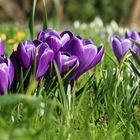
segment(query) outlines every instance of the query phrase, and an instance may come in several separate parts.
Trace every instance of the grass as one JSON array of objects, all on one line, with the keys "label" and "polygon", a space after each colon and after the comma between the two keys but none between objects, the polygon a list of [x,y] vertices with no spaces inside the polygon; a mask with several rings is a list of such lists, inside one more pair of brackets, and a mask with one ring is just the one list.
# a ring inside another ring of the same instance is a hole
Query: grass
[{"label": "grass", "polygon": [[[74,88],[71,93],[70,85],[65,91],[64,84],[64,79],[62,79],[55,64],[58,82],[50,91],[49,86],[53,83],[54,79],[50,81],[43,83],[38,90],[38,96],[31,96],[30,93],[35,87],[34,81],[29,86],[27,95],[25,91],[15,94],[9,93],[8,95],[0,97],[0,140],[26,140],[30,139],[45,140],[59,140],[97,140],[139,140],[140,138],[140,79],[128,65],[128,62],[124,61],[124,63],[119,65],[111,50],[109,44],[108,36],[100,36],[100,34],[96,34],[92,31],[88,29],[84,31],[76,30],[73,31],[84,37],[89,37],[93,39],[95,44],[99,45],[102,42],[105,46],[105,56],[101,63],[86,73],[75,83]],[[13,39],[17,43],[14,39],[15,32],[24,31],[26,35],[21,41],[30,37],[26,27],[21,27],[21,26],[14,28],[10,25],[5,25],[6,28],[2,28],[0,31],[6,34],[7,38],[5,41],[6,49],[6,55],[9,56],[13,49],[13,45],[8,42],[9,39]]]}]

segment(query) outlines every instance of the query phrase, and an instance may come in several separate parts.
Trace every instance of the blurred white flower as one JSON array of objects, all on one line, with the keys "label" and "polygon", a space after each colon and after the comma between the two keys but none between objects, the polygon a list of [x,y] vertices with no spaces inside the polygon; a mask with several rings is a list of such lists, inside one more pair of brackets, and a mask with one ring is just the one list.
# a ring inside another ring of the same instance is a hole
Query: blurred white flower
[{"label": "blurred white flower", "polygon": [[103,27],[104,25],[102,19],[99,17],[95,17],[94,22],[98,27]]},{"label": "blurred white flower", "polygon": [[89,26],[85,23],[82,23],[80,27],[82,30],[86,30],[88,27]]},{"label": "blurred white flower", "polygon": [[74,21],[73,25],[75,29],[79,29],[80,27],[80,23],[77,19],[77,21]]}]

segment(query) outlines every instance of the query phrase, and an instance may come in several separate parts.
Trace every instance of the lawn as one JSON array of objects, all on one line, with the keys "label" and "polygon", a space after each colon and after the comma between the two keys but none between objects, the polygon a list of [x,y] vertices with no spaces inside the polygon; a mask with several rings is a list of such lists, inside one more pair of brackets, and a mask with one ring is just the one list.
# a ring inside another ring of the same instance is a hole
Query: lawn
[{"label": "lawn", "polygon": [[[49,73],[46,74],[44,80],[38,85],[36,81],[32,75],[28,78],[29,71],[23,72],[21,70],[18,78],[19,80],[16,86],[12,85],[7,94],[3,96],[0,96],[0,140],[26,140],[30,139],[45,140],[95,140],[140,140],[140,78],[139,71],[140,63],[139,57],[134,54],[127,56],[119,63],[116,58],[110,46],[110,38],[112,34],[109,34],[104,25],[95,29],[90,27],[81,30],[82,27],[77,28],[68,25],[64,27],[58,26],[56,28],[59,32],[65,30],[71,29],[74,34],[78,34],[84,38],[91,38],[94,43],[97,47],[102,43],[104,44],[105,53],[100,63],[86,72],[77,79],[75,81],[74,86],[71,86],[69,82],[69,72],[65,76],[61,76],[57,67],[54,62],[56,73],[55,77],[51,77]],[[18,43],[31,39],[27,25],[19,25],[7,24],[5,25],[0,25],[0,36],[3,40],[5,45],[5,57],[9,57],[13,51],[17,49]],[[36,25],[34,36],[36,37],[41,27]],[[28,85],[24,85],[26,82],[26,77],[28,80]],[[112,33],[117,33],[111,28]],[[54,28],[51,24],[49,27]],[[124,31],[123,33],[120,35],[124,35]]]}]

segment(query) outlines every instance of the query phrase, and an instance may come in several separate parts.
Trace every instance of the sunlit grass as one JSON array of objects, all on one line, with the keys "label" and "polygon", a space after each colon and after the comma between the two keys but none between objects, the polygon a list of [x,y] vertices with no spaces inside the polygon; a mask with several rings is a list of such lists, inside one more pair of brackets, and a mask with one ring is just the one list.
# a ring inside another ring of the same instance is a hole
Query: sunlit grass
[{"label": "sunlit grass", "polygon": [[[65,81],[61,77],[56,66],[55,67],[57,75],[55,79],[48,80],[45,85],[42,81],[40,88],[36,90],[36,82],[32,78],[26,92],[19,89],[19,92],[15,94],[9,93],[9,95],[3,96],[0,97],[0,140],[6,140],[11,139],[16,140],[23,139],[21,140],[30,139],[44,140],[52,139],[57,140],[61,139],[68,140],[117,140],[136,140],[140,139],[140,79],[136,74],[125,65],[119,65],[110,48],[109,43],[109,36],[100,36],[100,34],[94,34],[94,31],[88,29],[84,31],[78,30],[74,30],[75,33],[80,33],[84,37],[89,37],[93,39],[94,43],[98,45],[102,42],[105,46],[105,52],[109,55],[105,55],[104,59],[94,68],[83,75],[76,81],[70,97],[69,96],[70,89],[65,89],[63,81]],[[0,36],[4,41],[6,48],[6,55],[9,56],[12,51],[15,50],[19,42],[30,37],[28,32],[25,27],[20,29],[8,27],[4,30],[0,31]],[[54,86],[53,83],[57,79],[58,83]],[[34,94],[32,95],[33,91],[39,93],[38,95]],[[113,63],[112,58],[116,62],[117,66]]]}]

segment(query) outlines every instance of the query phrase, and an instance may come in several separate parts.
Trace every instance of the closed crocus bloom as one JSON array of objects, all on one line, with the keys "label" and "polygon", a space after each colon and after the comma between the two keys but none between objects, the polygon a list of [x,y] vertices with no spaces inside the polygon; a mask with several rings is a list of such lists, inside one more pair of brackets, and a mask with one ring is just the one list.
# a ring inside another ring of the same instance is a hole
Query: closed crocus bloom
[{"label": "closed crocus bloom", "polygon": [[6,93],[8,89],[12,83],[12,82],[14,78],[14,68],[12,63],[10,59],[8,58],[4,58],[0,57],[0,94],[2,94]]},{"label": "closed crocus bloom", "polygon": [[[135,32],[126,32],[125,35],[126,38],[131,39],[135,41],[140,44],[140,37],[139,33]],[[132,44],[132,48],[134,52],[138,55],[140,55],[140,48],[138,47],[133,43]]]},{"label": "closed crocus bloom", "polygon": [[35,46],[33,42],[28,40],[23,43],[19,43],[17,50],[17,53],[20,60],[22,66],[27,69],[28,67],[29,69],[29,67],[32,63],[34,59]]},{"label": "closed crocus bloom", "polygon": [[4,55],[4,44],[2,40],[1,39],[0,37],[0,55]]},{"label": "closed crocus bloom", "polygon": [[37,60],[36,69],[36,78],[38,79],[42,78],[47,71],[50,65],[50,62],[53,60],[54,54],[53,50],[50,49],[47,43],[43,43],[39,45],[36,50],[36,56],[37,54],[36,59],[37,59],[36,62]]},{"label": "closed crocus bloom", "polygon": [[121,62],[122,59],[125,54],[129,49],[132,45],[131,41],[128,39],[121,39],[118,37],[113,37],[111,40],[111,46],[114,53],[119,62]]},{"label": "closed crocus bloom", "polygon": [[78,67],[79,65],[79,61],[77,57],[76,56],[72,56],[69,54],[65,52],[58,52],[55,56],[54,58],[60,72],[62,76],[66,73],[71,69],[74,68],[74,69]]}]

